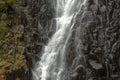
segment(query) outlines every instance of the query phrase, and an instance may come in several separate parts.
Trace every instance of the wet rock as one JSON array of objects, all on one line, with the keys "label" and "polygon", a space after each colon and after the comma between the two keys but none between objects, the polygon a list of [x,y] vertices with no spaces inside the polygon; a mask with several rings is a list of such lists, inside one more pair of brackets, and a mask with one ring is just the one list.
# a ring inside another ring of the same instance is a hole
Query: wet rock
[{"label": "wet rock", "polygon": [[89,64],[91,65],[93,69],[99,69],[103,68],[102,64],[98,63],[97,62],[93,60],[89,60]]},{"label": "wet rock", "polygon": [[[79,63],[80,64],[84,65],[86,70],[86,79],[82,79],[85,80],[109,80],[112,78],[113,80],[117,80],[120,78],[113,78],[112,74],[118,75],[120,74],[120,70],[119,72],[120,66],[117,64],[119,64],[120,54],[119,56],[120,51],[119,44],[120,36],[119,38],[120,26],[120,22],[118,18],[120,10],[120,4],[119,6],[120,1],[116,0],[112,1],[111,0],[109,1],[99,0],[101,1],[95,0],[88,0],[87,2],[87,6],[82,7],[82,9],[78,16],[76,20],[75,30],[77,35],[75,35],[76,41],[72,44],[78,43],[73,47],[77,47],[75,51],[77,50],[79,45],[79,52],[78,50],[77,52],[78,54],[75,52],[69,53],[71,54],[75,53],[74,54],[81,56],[82,57],[78,57],[77,60],[78,60],[85,55],[86,56],[82,59],[83,61],[83,63]],[[69,64],[73,64],[71,63],[77,64],[78,62],[76,61],[71,62],[71,60],[77,59],[76,58],[76,56],[74,55],[73,59],[67,58],[68,61],[70,61]],[[84,76],[79,73],[74,75]],[[69,79],[67,80],[78,80],[80,79]],[[81,46],[78,44],[80,41],[81,39]],[[82,51],[80,51],[81,48]],[[78,65],[74,65],[76,66]],[[69,65],[68,67],[70,67]],[[78,35],[79,34],[81,35]]]},{"label": "wet rock", "polygon": [[[66,50],[66,67],[67,67],[66,71],[69,74],[65,76],[69,79],[65,79],[68,80],[115,80],[119,80],[120,78],[118,78],[120,73],[120,65],[118,65],[120,62],[120,40],[120,10],[120,1],[118,0],[88,0],[86,6],[82,6],[81,12],[77,15],[75,26],[73,27],[73,31],[69,41],[68,42]],[[19,11],[17,8],[16,11],[19,15],[21,15],[18,19],[19,24],[22,24],[21,31],[24,29],[22,27],[24,27],[25,32],[24,36],[24,40],[28,43],[29,43],[27,47],[26,46],[25,54],[30,56],[27,56],[27,60],[30,65],[29,67],[31,67],[33,63],[39,60],[38,55],[41,55],[41,53],[44,47],[53,34],[55,30],[56,23],[54,17],[55,17],[56,1],[54,0],[30,0],[26,1],[24,0],[20,1],[20,0],[17,2],[24,8],[20,9],[24,11]],[[82,67],[79,65],[83,65]]]}]

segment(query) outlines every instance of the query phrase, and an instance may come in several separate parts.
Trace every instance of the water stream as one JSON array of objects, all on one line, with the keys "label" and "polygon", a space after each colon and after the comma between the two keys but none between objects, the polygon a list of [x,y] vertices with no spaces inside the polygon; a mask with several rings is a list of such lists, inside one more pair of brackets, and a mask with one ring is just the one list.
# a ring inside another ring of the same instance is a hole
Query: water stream
[{"label": "water stream", "polygon": [[56,31],[53,35],[51,39],[50,39],[48,43],[44,48],[43,54],[39,62],[35,64],[37,64],[37,65],[33,71],[33,80],[64,80],[65,68],[66,68],[65,61],[65,55],[66,45],[71,35],[73,27],[74,27],[76,15],[80,12],[82,4],[83,5],[85,5],[86,0],[57,0],[56,17],[57,15],[56,20],[57,24],[56,27]]}]

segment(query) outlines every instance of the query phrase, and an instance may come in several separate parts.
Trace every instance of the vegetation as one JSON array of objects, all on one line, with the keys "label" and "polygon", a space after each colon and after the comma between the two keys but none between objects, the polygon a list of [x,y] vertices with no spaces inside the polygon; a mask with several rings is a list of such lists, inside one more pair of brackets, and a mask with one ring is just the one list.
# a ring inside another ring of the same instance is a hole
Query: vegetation
[{"label": "vegetation", "polygon": [[[0,0],[0,80],[4,80],[8,74],[12,74],[11,73],[20,69],[24,69],[25,73],[27,71],[27,67],[25,59],[25,57],[23,56],[25,45],[23,41],[21,39],[23,35],[23,31],[19,31],[19,27],[17,25],[17,21],[16,23],[14,11],[12,7],[15,6],[16,2],[15,0]],[[18,76],[16,79],[17,80],[19,80]],[[14,29],[16,28],[17,28],[15,32]],[[15,27],[16,26],[18,27]]]}]

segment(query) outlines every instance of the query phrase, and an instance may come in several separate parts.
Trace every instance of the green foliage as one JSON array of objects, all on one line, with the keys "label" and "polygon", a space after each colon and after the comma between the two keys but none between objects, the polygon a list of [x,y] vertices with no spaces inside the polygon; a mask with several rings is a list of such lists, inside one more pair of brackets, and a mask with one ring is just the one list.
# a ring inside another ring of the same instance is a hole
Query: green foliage
[{"label": "green foliage", "polygon": [[7,0],[8,4],[13,4],[17,1],[13,0],[8,0],[8,2]]},{"label": "green foliage", "polygon": [[2,10],[5,4],[6,3],[2,0],[0,0],[0,12]]},{"label": "green foliage", "polygon": [[[4,25],[0,24],[0,46],[1,46],[6,42],[5,37],[5,33],[7,29]],[[0,49],[0,51],[1,51],[1,50]]]},{"label": "green foliage", "polygon": [[2,5],[6,3],[9,4],[13,4],[17,1],[13,0],[0,0],[0,4]]},{"label": "green foliage", "polygon": [[[25,44],[24,42],[20,41],[21,36],[22,38],[23,32],[16,31],[16,33],[14,33],[12,29],[16,27],[14,26],[17,25],[17,22],[15,21],[14,16],[15,15],[11,12],[14,12],[10,9],[9,10],[9,6],[13,6],[14,5],[16,1],[14,0],[0,0],[0,71],[2,70],[1,67],[2,68],[7,65],[4,63],[12,64],[8,67],[7,67],[8,69],[3,71],[7,72],[9,74],[22,68],[23,69],[25,70],[23,71],[27,71],[27,67],[24,56],[23,55],[24,50],[25,46],[24,44]],[[6,46],[4,49],[3,46],[4,46],[6,45]],[[18,80],[19,80],[19,78],[15,79]],[[10,11],[11,13],[9,14]],[[16,22],[15,24],[14,22],[15,22]]]},{"label": "green foliage", "polygon": [[1,20],[7,19],[7,14],[6,13],[2,13],[1,16]]},{"label": "green foliage", "polygon": [[7,28],[3,25],[1,23],[0,25],[0,33],[5,32]]},{"label": "green foliage", "polygon": [[0,67],[3,66],[4,62],[1,58],[0,61]]},{"label": "green foliage", "polygon": [[7,14],[8,6],[13,6],[15,4],[16,0],[0,0],[0,16],[2,12],[6,12]]},{"label": "green foliage", "polygon": [[0,52],[2,52],[2,49],[1,48],[3,44],[7,41],[6,37],[5,37],[7,33],[8,28],[9,30],[8,26],[12,24],[12,19],[10,17],[11,15],[6,12],[10,12],[9,11],[8,5],[10,5],[16,2],[14,1],[16,0],[0,0]]}]

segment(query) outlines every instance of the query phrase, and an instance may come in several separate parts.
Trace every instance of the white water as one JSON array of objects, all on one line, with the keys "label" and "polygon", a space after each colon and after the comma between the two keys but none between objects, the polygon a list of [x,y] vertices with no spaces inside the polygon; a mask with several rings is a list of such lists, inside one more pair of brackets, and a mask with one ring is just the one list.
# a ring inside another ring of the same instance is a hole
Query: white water
[{"label": "white water", "polygon": [[65,51],[66,45],[69,39],[72,32],[72,28],[73,28],[75,22],[75,18],[78,13],[81,9],[81,6],[85,4],[86,0],[57,0],[57,6],[56,10],[57,16],[56,20],[57,24],[56,27],[56,31],[52,37],[49,41],[47,45],[45,46],[43,56],[42,54],[41,60],[37,63],[37,67],[36,65],[35,68],[33,72],[33,80],[64,80],[65,63]]}]

